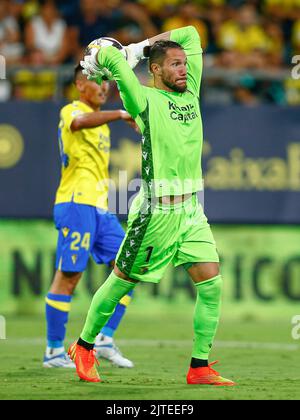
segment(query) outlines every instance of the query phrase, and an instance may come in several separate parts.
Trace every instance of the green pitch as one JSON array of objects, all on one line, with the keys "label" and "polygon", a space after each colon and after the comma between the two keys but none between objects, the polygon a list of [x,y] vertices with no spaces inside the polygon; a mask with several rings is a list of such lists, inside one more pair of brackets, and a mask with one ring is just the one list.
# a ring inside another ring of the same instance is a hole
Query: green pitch
[{"label": "green pitch", "polygon": [[[291,316],[297,313],[297,307],[284,309],[277,307],[270,307],[254,315],[242,309],[233,311],[226,307],[211,360],[219,359],[221,363],[216,368],[224,376],[236,381],[239,386],[232,388],[224,388],[204,386],[186,386],[185,379],[191,352],[192,320],[192,305],[184,304],[174,305],[155,303],[146,305],[141,303],[133,304],[118,332],[117,341],[125,355],[133,360],[136,366],[131,370],[119,369],[104,361],[101,363],[100,372],[105,383],[91,384],[79,382],[73,371],[42,369],[41,362],[44,346],[44,325],[43,316],[23,318],[7,317],[7,341],[0,341],[0,399],[56,399],[147,400],[258,399],[300,399],[300,378],[299,357],[300,341],[296,341],[291,338]],[[82,326],[83,318],[77,314],[71,317],[68,341],[77,336]]]}]

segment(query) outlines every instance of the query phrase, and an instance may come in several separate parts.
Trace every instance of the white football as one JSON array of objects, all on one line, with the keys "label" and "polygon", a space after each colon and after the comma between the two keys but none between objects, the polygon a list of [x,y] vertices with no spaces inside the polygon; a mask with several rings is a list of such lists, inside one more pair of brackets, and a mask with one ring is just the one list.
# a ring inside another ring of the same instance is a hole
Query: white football
[{"label": "white football", "polygon": [[99,48],[105,47],[112,46],[120,50],[126,59],[127,57],[126,50],[120,42],[113,38],[107,37],[102,37],[92,41],[87,47],[84,55],[88,55],[89,51],[90,50],[94,48],[101,49]]},{"label": "white football", "polygon": [[[94,40],[89,44],[85,50],[84,54],[85,56],[90,54],[91,50],[95,48],[99,50],[104,47],[112,46],[116,48],[121,51],[127,61],[127,54],[126,50],[120,42],[113,38],[107,37],[101,37],[99,38]],[[106,80],[112,78],[110,73],[107,69],[103,69],[107,71],[108,77],[103,76],[103,80]]]}]

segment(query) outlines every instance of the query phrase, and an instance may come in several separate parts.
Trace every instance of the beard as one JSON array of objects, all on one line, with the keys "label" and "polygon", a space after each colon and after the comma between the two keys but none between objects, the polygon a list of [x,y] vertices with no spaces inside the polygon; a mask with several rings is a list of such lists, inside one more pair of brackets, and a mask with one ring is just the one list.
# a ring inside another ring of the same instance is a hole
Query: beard
[{"label": "beard", "polygon": [[173,83],[168,80],[164,78],[162,78],[162,82],[169,88],[174,91],[179,93],[183,93],[187,90],[187,86],[186,84],[183,86],[179,86],[174,83]]}]

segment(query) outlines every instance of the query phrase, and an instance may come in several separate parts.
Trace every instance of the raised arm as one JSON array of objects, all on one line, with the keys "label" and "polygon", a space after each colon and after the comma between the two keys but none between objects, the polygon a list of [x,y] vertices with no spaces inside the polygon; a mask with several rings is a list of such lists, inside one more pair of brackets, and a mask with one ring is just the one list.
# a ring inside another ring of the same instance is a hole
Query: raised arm
[{"label": "raised arm", "polygon": [[202,74],[202,69],[203,65],[202,56],[201,40],[197,31],[193,26],[188,26],[178,29],[177,29],[163,33],[137,44],[132,44],[127,47],[131,56],[132,67],[134,67],[144,56],[145,47],[151,47],[155,42],[163,40],[170,40],[176,42],[181,45],[187,55],[188,75],[188,89],[198,95],[199,93]]},{"label": "raised arm", "polygon": [[178,43],[183,47],[187,57],[188,85],[188,89],[192,91],[194,94],[199,95],[202,73],[203,65],[202,54],[201,41],[198,33],[196,29],[192,26],[182,28],[173,30],[172,29],[170,39]]},{"label": "raised arm", "polygon": [[120,94],[124,107],[133,118],[136,118],[140,113],[144,111],[147,105],[147,101],[145,95],[144,90],[138,79],[120,51],[114,47],[108,47],[104,48],[101,48],[97,58],[100,65],[101,66],[108,69],[111,73],[113,78],[117,83]]}]

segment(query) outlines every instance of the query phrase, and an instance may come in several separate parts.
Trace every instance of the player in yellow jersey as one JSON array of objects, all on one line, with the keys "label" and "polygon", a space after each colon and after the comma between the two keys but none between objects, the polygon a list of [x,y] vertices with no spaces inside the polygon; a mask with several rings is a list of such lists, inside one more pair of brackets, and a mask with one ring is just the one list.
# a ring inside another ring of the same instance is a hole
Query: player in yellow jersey
[{"label": "player in yellow jersey", "polygon": [[[134,122],[126,111],[121,110],[107,111],[100,111],[100,107],[106,102],[109,85],[104,81],[100,87],[97,83],[88,80],[82,73],[82,68],[78,65],[75,70],[75,83],[80,95],[80,99],[64,107],[61,112],[58,134],[62,166],[61,181],[57,192],[54,210],[54,221],[59,234],[56,261],[56,272],[53,283],[46,298],[47,340],[47,347],[43,363],[44,367],[53,367],[76,368],[65,352],[64,342],[72,296],[91,255],[97,264],[109,264],[113,269],[115,257],[124,238],[124,232],[116,216],[108,213],[108,171],[110,148],[110,131],[107,123],[119,120],[124,120],[133,126]],[[120,302],[111,318],[99,334],[96,347],[98,357],[102,357],[121,367],[133,367],[133,363],[122,355],[114,343],[113,336],[124,314],[132,294],[128,294]]]}]

